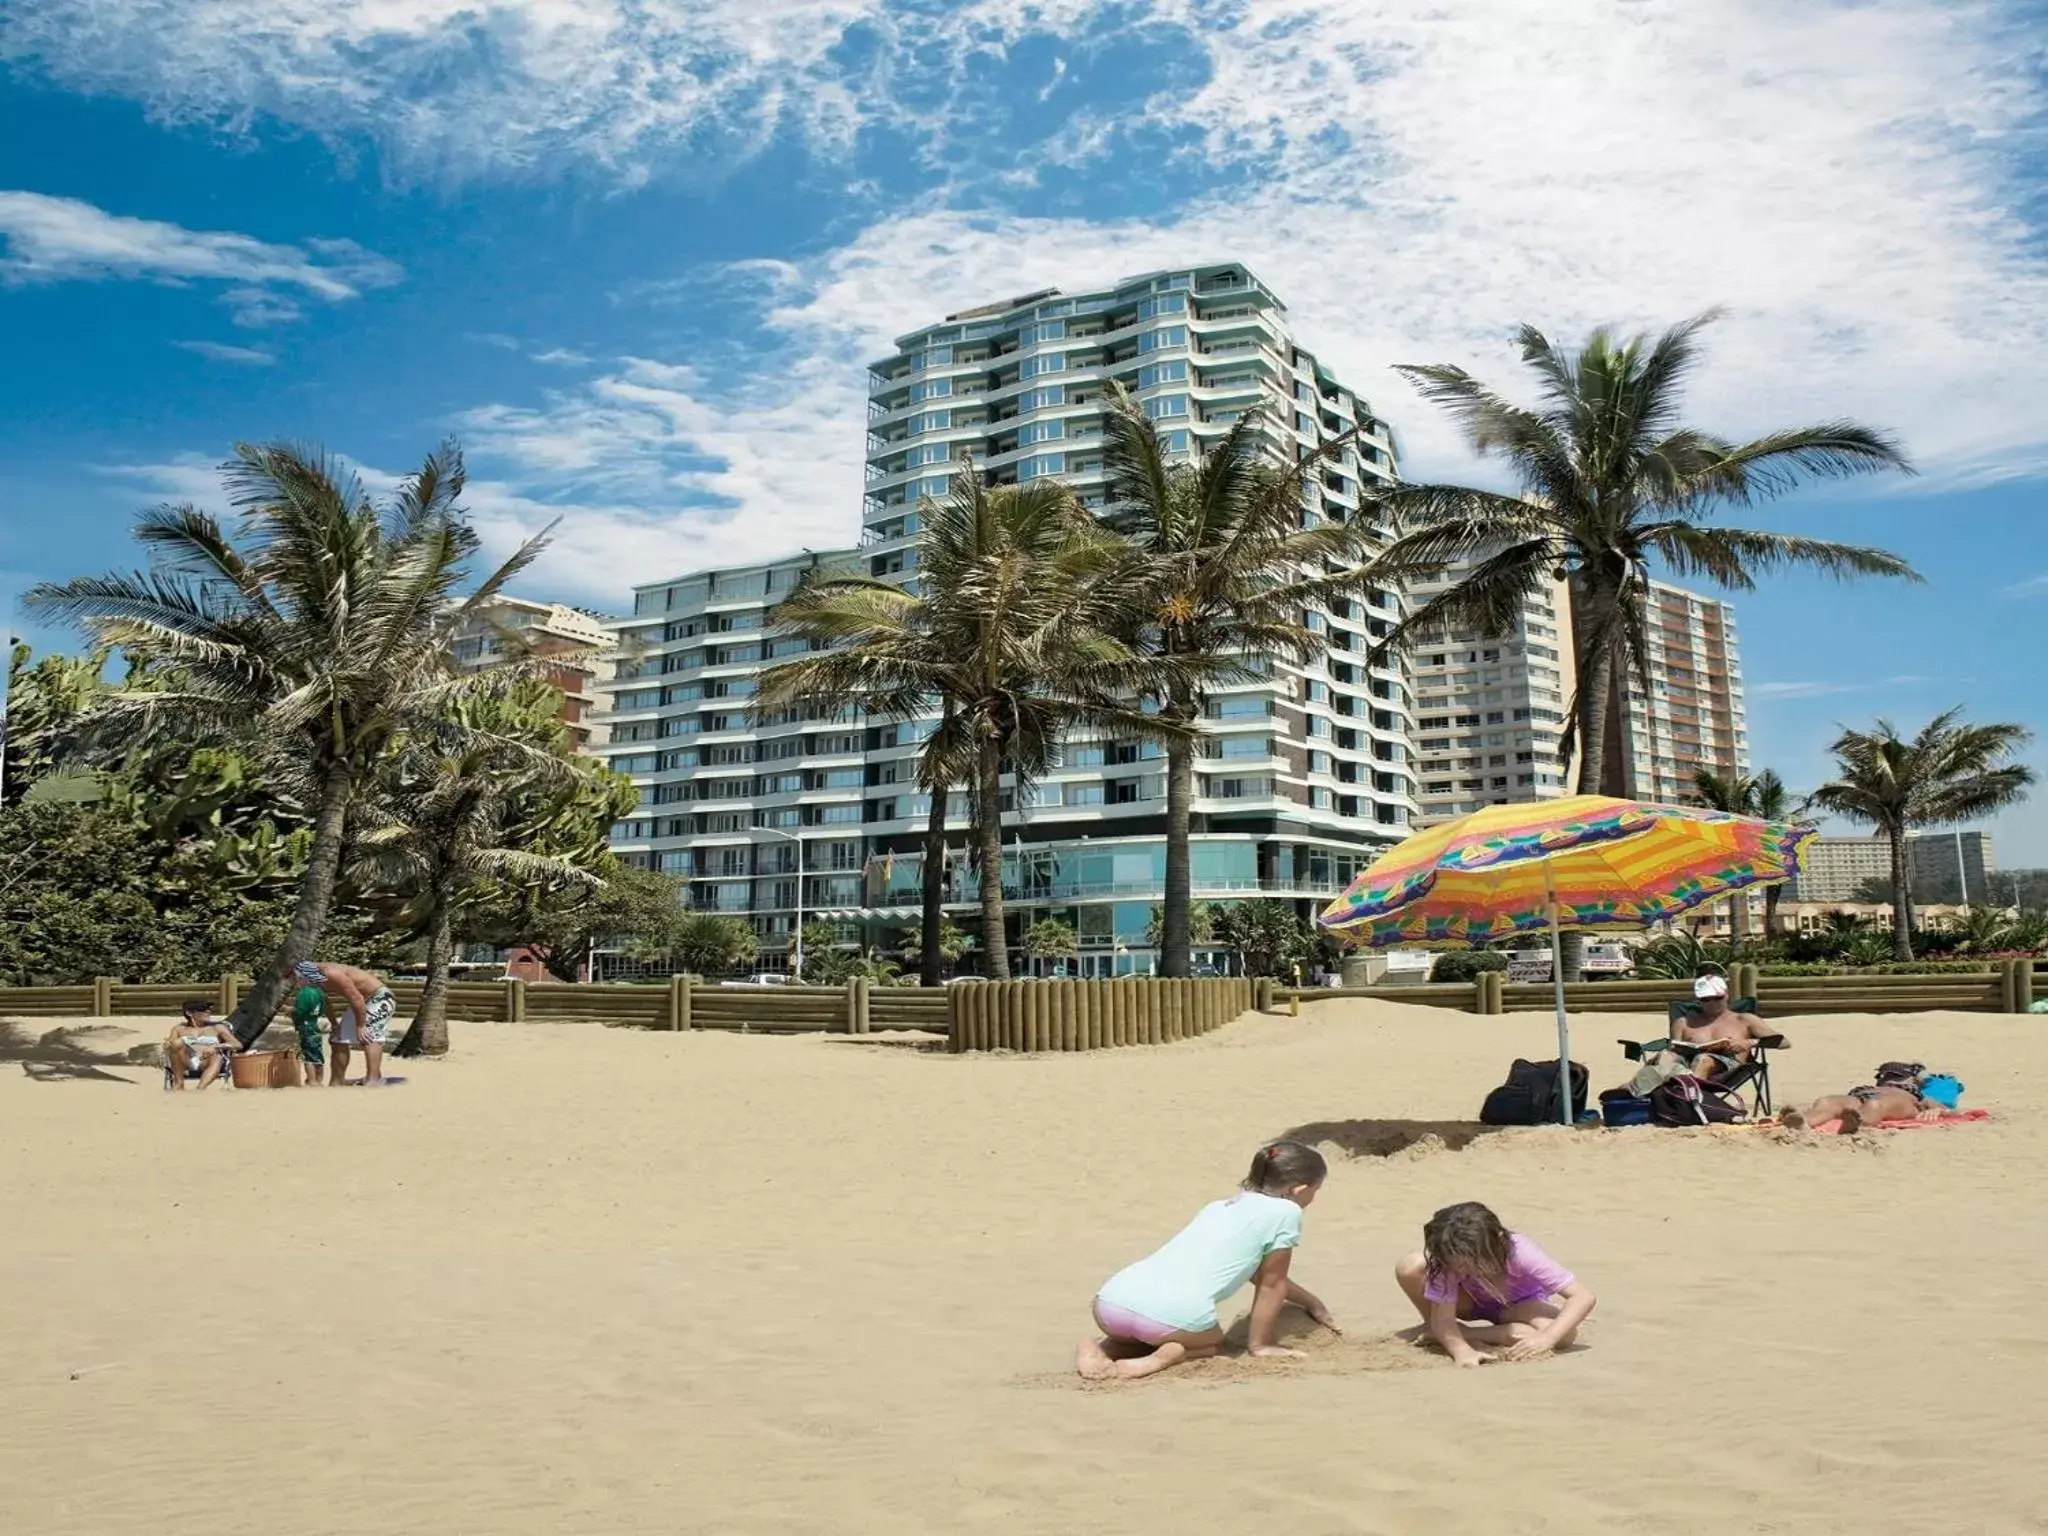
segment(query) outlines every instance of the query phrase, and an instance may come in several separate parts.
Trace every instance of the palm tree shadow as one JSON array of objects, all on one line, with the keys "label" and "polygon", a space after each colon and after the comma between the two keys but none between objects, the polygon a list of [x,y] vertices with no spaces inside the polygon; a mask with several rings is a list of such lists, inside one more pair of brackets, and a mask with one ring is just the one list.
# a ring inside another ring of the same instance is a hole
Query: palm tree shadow
[{"label": "palm tree shadow", "polygon": [[1361,1119],[1307,1123],[1282,1132],[1282,1138],[1312,1145],[1332,1144],[1351,1157],[1388,1157],[1428,1142],[1445,1151],[1460,1152],[1478,1140],[1509,1128],[1467,1121],[1439,1121],[1392,1119]]},{"label": "palm tree shadow", "polygon": [[128,1033],[117,1026],[92,1024],[61,1026],[38,1035],[10,1021],[0,1021],[0,1062],[19,1062],[25,1074],[34,1081],[45,1082],[85,1080],[134,1085],[137,1079],[107,1069],[112,1068],[149,1068],[159,1064],[158,1045],[145,1040],[119,1052],[94,1049],[90,1037]]}]

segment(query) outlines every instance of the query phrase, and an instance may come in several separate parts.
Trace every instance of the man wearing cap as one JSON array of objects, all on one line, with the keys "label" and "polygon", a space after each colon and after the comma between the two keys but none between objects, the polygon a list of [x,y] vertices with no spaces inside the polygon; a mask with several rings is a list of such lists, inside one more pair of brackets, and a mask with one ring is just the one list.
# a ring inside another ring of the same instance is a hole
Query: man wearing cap
[{"label": "man wearing cap", "polygon": [[1778,1033],[1753,1015],[1735,1011],[1730,1005],[1727,979],[1717,973],[1696,977],[1692,987],[1699,1009],[1673,1025],[1672,1042],[1699,1048],[1692,1070],[1701,1078],[1710,1078],[1739,1066],[1753,1054],[1755,1041]]},{"label": "man wearing cap", "polygon": [[381,978],[369,972],[340,963],[307,961],[295,966],[295,979],[306,987],[320,987],[331,1004],[342,1010],[334,1016],[329,1086],[340,1086],[345,1080],[351,1048],[360,1045],[365,1056],[365,1085],[376,1086],[383,1081],[381,1065],[387,1025],[395,1013],[395,999]]}]

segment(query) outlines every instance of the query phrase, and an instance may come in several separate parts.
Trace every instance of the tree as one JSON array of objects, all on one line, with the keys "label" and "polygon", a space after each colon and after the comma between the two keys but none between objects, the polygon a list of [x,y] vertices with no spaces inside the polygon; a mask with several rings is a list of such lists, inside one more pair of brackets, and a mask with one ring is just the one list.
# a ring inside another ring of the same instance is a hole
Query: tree
[{"label": "tree", "polygon": [[751,965],[759,953],[759,939],[751,924],[742,918],[703,912],[684,913],[671,932],[669,953],[673,962],[690,972],[710,976],[729,974]]},{"label": "tree", "polygon": [[51,654],[36,661],[28,644],[16,643],[10,651],[8,685],[4,717],[0,717],[0,805],[18,804],[37,782],[59,768],[68,732],[105,692],[102,674],[109,655],[105,651],[79,658]]},{"label": "tree", "polygon": [[243,1043],[252,1042],[278,1008],[295,963],[312,956],[341,878],[346,818],[361,784],[401,731],[423,723],[473,681],[456,677],[447,647],[454,625],[538,556],[544,540],[531,540],[460,603],[455,596],[480,541],[458,506],[465,475],[459,450],[451,442],[429,456],[385,507],[373,503],[357,478],[318,451],[286,445],[238,445],[222,476],[240,516],[237,543],[212,516],[190,505],[159,507],[140,518],[136,534],[150,551],[153,570],[38,585],[24,599],[29,611],[82,625],[101,646],[119,647],[174,669],[178,685],[155,693],[109,695],[86,716],[87,724],[147,731],[161,718],[201,730],[254,730],[303,781],[312,811],[312,838],[292,920],[274,961],[260,972],[231,1020]]},{"label": "tree", "polygon": [[1217,939],[1238,952],[1246,976],[1282,977],[1308,954],[1311,946],[1311,933],[1289,902],[1277,900],[1240,901],[1223,907],[1217,919]]},{"label": "tree", "polygon": [[1960,721],[1960,705],[1934,718],[1907,740],[1890,720],[1878,719],[1869,731],[1844,729],[1832,745],[1837,775],[1812,793],[1810,805],[1872,826],[1889,844],[1893,893],[1893,954],[1898,961],[1911,961],[1914,921],[1908,834],[1918,827],[1948,825],[1990,813],[2020,801],[2036,778],[2033,768],[2012,760],[2033,734],[2020,724],[1973,725]]},{"label": "tree", "polygon": [[1044,918],[1034,923],[1023,935],[1022,945],[1027,955],[1036,960],[1073,958],[1079,954],[1078,937],[1074,926],[1054,918]]},{"label": "tree", "polygon": [[[972,937],[950,919],[942,915],[937,934],[939,959],[947,966],[955,964],[972,948]],[[929,970],[923,963],[926,957],[924,935],[921,928],[906,932],[898,950],[906,962],[920,966],[921,973]],[[937,978],[927,979],[921,975],[922,984],[935,985]]]},{"label": "tree", "polygon": [[[1728,813],[1775,823],[1787,823],[1794,814],[1789,792],[1777,772],[1766,768],[1753,777],[1732,769],[1724,772],[1703,768],[1694,773],[1694,799],[1703,806]],[[1730,898],[1731,936],[1738,952],[1746,939],[1748,911],[1747,892],[1738,892]],[[1766,888],[1764,928],[1766,942],[1775,936],[1781,887],[1775,884]]]},{"label": "tree", "polygon": [[[1209,901],[1191,901],[1189,908],[1189,933],[1191,945],[1208,945],[1215,938],[1216,908]],[[1150,911],[1145,931],[1145,943],[1157,951],[1163,946],[1165,926],[1165,910],[1163,906],[1153,906]]]},{"label": "tree", "polygon": [[[990,979],[1009,977],[1002,881],[1002,778],[1008,772],[1019,796],[1050,763],[1063,731],[1088,725],[1145,737],[1170,730],[1131,701],[1149,676],[1139,657],[1109,633],[1113,613],[1129,596],[1111,581],[1106,538],[1065,487],[1049,480],[995,487],[973,472],[959,476],[948,500],[920,502],[915,591],[880,581],[841,579],[807,583],[775,610],[775,623],[811,641],[814,651],[764,671],[756,707],[762,713],[803,706],[833,711],[848,707],[895,720],[915,720],[937,707],[940,716],[920,755],[919,784],[938,801],[962,778],[972,785],[983,950]],[[934,966],[943,810],[935,805],[925,851],[925,964]]]},{"label": "tree", "polygon": [[1628,678],[1649,694],[1646,601],[1652,560],[1680,577],[1702,577],[1734,590],[1750,591],[1758,574],[1801,565],[1843,578],[1867,574],[1920,580],[1904,559],[1885,551],[1780,533],[1711,526],[1707,520],[1721,505],[1746,506],[1789,490],[1804,477],[1835,478],[1911,467],[1889,435],[1845,420],[1780,430],[1738,445],[1679,423],[1682,386],[1700,358],[1698,332],[1717,315],[1711,310],[1650,339],[1597,329],[1574,356],[1528,325],[1518,333],[1522,356],[1535,375],[1542,404],[1536,410],[1513,404],[1455,365],[1403,366],[1397,370],[1454,419],[1477,455],[1502,455],[1520,495],[1436,483],[1395,486],[1378,499],[1398,534],[1374,565],[1382,584],[1397,585],[1465,561],[1472,567],[1445,592],[1419,605],[1392,633],[1382,650],[1448,623],[1502,636],[1512,630],[1522,601],[1552,579],[1573,580],[1578,675],[1563,756],[1577,743],[1579,793],[1625,793],[1620,754],[1609,750]]},{"label": "tree", "polygon": [[501,914],[489,925],[473,929],[471,935],[505,947],[525,947],[557,980],[576,981],[596,948],[621,944],[646,953],[668,956],[677,948],[677,934],[687,917],[688,883],[673,876],[614,861],[603,868],[602,888],[547,886],[510,892]]},{"label": "tree", "polygon": [[1166,738],[1166,836],[1161,973],[1185,977],[1191,967],[1191,810],[1198,725],[1215,685],[1258,678],[1273,658],[1303,662],[1323,650],[1323,641],[1306,626],[1306,611],[1374,587],[1360,569],[1371,553],[1364,522],[1301,527],[1302,494],[1308,474],[1326,459],[1352,452],[1349,435],[1281,468],[1264,457],[1266,411],[1250,409],[1194,463],[1170,463],[1158,432],[1138,400],[1112,383],[1104,419],[1103,459],[1111,497],[1103,520],[1127,539],[1135,559],[1127,573],[1124,636],[1160,668],[1146,685],[1164,723],[1180,728]]},{"label": "tree", "polygon": [[[452,963],[465,911],[488,902],[502,886],[598,885],[609,858],[604,839],[612,820],[631,804],[631,786],[614,782],[602,767],[571,761],[559,716],[560,695],[545,683],[514,680],[466,697],[439,719],[414,728],[377,768],[357,812],[356,852],[366,868],[402,894],[401,921],[426,939],[426,974],[414,1021],[394,1051],[398,1056],[443,1055],[449,1048],[446,1005]],[[603,820],[595,824],[575,815],[586,779],[603,795]]]}]

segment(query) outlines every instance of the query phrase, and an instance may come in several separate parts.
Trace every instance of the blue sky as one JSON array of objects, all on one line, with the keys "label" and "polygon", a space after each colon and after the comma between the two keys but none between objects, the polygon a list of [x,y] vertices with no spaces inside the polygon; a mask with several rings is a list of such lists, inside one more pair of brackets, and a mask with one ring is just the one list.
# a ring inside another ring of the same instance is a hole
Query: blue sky
[{"label": "blue sky", "polygon": [[[1453,360],[1513,386],[1512,328],[1525,319],[1566,338],[1602,321],[1645,327],[1725,304],[1689,414],[1728,435],[1843,415],[1894,428],[1922,468],[1915,480],[1803,494],[1739,514],[1751,522],[1892,547],[1917,562],[1928,584],[1847,587],[1783,577],[1738,600],[1756,761],[1813,783],[1835,726],[1885,713],[1910,725],[1951,704],[2047,729],[2048,244],[2040,2],[1693,0],[753,0],[7,0],[0,33],[0,602],[35,580],[130,563],[127,524],[148,503],[213,497],[212,467],[235,439],[312,438],[380,476],[401,472],[448,432],[469,448],[477,521],[499,549],[560,516],[556,549],[524,590],[616,610],[636,580],[851,538],[861,485],[864,362],[900,331],[990,297],[1198,260],[1246,259],[1288,299],[1299,333],[1396,424],[1412,475],[1485,478],[1387,366]],[[2048,864],[2048,795],[1997,823],[2001,862]]]}]

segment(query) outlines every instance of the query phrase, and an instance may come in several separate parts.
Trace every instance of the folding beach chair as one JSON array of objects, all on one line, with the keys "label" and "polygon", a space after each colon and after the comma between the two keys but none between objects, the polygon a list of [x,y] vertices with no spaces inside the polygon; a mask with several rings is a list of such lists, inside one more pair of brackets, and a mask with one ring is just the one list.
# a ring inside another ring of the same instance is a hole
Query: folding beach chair
[{"label": "folding beach chair", "polygon": [[[162,1073],[162,1090],[171,1091],[175,1085],[176,1069],[170,1059],[168,1051],[159,1046],[158,1055]],[[229,1050],[228,1056],[215,1080],[215,1084],[230,1090],[234,1089],[232,1065],[235,1051]],[[196,1082],[196,1077],[188,1080]]]},{"label": "folding beach chair", "polygon": [[[1717,1088],[1731,1092],[1750,1091],[1753,1102],[1753,1118],[1764,1119],[1773,1112],[1768,1053],[1772,1049],[1785,1048],[1784,1036],[1774,1034],[1755,1039],[1749,1059],[1727,1072],[1707,1080]],[[1699,1054],[1699,1047],[1667,1038],[1648,1042],[1620,1041],[1625,1057],[1632,1062],[1667,1048],[1689,1063]],[[1669,1004],[1668,1022],[1675,1024],[1701,1012],[1697,1001],[1675,1000]],[[1760,1016],[1754,997],[1730,999],[1730,1011]]]}]

